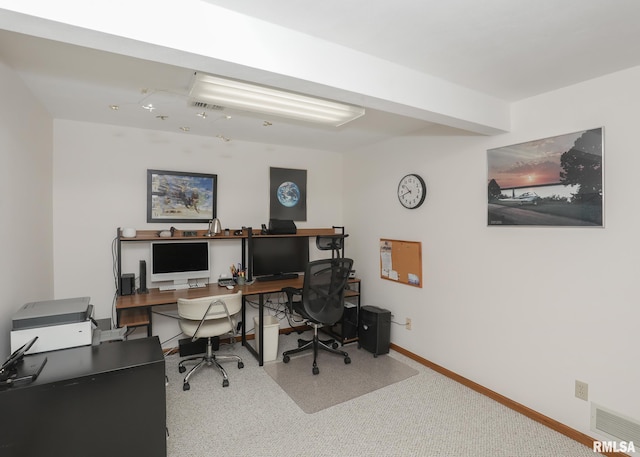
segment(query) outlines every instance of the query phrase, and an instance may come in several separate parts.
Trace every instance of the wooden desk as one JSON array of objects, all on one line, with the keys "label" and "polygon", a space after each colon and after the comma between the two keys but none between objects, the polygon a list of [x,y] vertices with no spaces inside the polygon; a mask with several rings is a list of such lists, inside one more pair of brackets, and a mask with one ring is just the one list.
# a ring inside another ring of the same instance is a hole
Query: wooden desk
[{"label": "wooden desk", "polygon": [[[303,283],[303,275],[295,279],[257,282],[247,285],[237,286],[232,290],[211,283],[206,287],[167,291],[161,291],[157,289],[149,289],[149,294],[138,294],[118,297],[116,303],[116,310],[119,327],[126,325],[130,327],[147,325],[148,335],[152,335],[151,322],[151,311],[154,306],[164,305],[177,303],[179,298],[185,298],[189,299],[228,294],[241,290],[243,294],[242,305],[242,344],[256,357],[261,367],[264,361],[262,348],[264,347],[263,337],[264,321],[263,313],[264,307],[264,294],[280,292],[285,287],[301,288]],[[246,331],[247,326],[246,317],[246,297],[258,294],[259,298],[259,340],[256,344],[260,347],[260,352],[247,344]]]}]

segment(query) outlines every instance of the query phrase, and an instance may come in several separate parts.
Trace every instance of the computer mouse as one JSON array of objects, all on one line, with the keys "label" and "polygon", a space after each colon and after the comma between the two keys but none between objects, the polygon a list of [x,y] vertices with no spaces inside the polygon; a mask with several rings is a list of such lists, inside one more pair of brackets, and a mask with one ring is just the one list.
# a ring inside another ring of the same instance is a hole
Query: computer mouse
[{"label": "computer mouse", "polygon": [[231,285],[227,285],[226,288],[230,290],[233,290],[234,288],[235,287]]}]

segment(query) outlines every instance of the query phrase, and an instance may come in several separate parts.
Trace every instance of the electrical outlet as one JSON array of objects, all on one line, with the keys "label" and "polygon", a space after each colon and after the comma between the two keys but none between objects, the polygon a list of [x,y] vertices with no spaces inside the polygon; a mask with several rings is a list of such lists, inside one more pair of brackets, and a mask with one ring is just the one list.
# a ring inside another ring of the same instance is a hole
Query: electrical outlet
[{"label": "electrical outlet", "polygon": [[408,330],[411,330],[412,323],[411,318],[406,318],[405,328]]},{"label": "electrical outlet", "polygon": [[588,401],[588,384],[584,382],[576,380],[575,383],[575,397],[581,399],[585,401]]}]

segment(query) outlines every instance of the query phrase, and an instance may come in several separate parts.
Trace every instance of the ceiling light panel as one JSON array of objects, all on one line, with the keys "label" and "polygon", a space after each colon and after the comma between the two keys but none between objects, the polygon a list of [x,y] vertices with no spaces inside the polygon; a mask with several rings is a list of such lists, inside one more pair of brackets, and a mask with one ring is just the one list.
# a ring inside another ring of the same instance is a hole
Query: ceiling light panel
[{"label": "ceiling light panel", "polygon": [[246,111],[265,114],[270,114],[283,117],[335,126],[339,126],[364,115],[364,108],[312,97],[218,77],[196,72],[190,92],[190,97],[199,102],[205,102]]}]

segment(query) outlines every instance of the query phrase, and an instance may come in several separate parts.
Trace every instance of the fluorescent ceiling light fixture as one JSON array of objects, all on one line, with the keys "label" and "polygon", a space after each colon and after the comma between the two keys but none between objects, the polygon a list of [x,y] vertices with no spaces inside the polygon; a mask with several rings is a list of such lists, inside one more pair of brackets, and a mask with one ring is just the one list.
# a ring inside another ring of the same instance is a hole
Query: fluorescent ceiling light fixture
[{"label": "fluorescent ceiling light fixture", "polygon": [[251,84],[196,72],[189,96],[198,101],[211,103],[221,106],[251,112],[274,115],[282,117],[331,125],[337,127],[364,115],[364,108],[313,97]]}]

